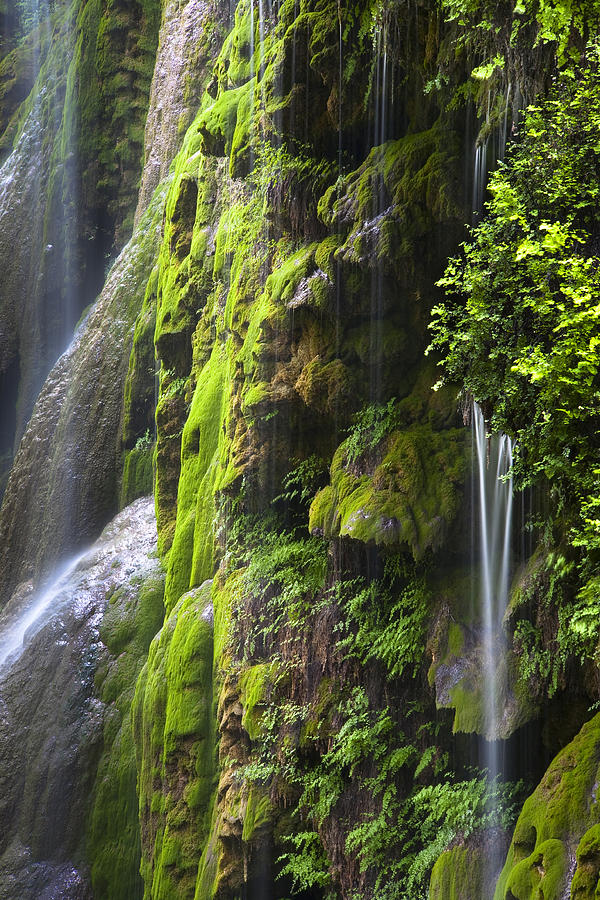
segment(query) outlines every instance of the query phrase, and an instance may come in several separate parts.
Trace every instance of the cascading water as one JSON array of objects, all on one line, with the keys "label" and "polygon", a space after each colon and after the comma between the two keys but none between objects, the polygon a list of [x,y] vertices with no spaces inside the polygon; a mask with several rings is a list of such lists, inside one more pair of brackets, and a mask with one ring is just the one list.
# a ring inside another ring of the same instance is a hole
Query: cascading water
[{"label": "cascading water", "polygon": [[478,219],[482,211],[487,178],[487,141],[476,145],[475,152],[473,182],[472,208],[474,224]]},{"label": "cascading water", "polygon": [[[44,0],[28,0],[20,5],[22,33],[30,36],[23,45],[22,54],[29,53],[22,64],[31,72],[27,85],[32,91],[23,107],[27,111],[11,141],[12,149],[0,169],[0,254],[3,260],[3,277],[0,286],[0,316],[3,326],[0,348],[0,382],[3,421],[7,423],[6,406],[11,406],[10,433],[4,437],[2,444],[17,446],[32,410],[35,399],[52,365],[69,344],[83,305],[76,274],[78,205],[75,194],[78,164],[75,135],[74,85],[67,77],[73,54],[73,38],[61,5]],[[16,359],[19,367],[13,390],[5,394],[1,380]]]},{"label": "cascading water", "polygon": [[[374,36],[375,67],[372,102],[373,132],[373,146],[382,148],[382,160],[385,153],[385,145],[388,138],[388,106],[390,102],[388,46],[389,40],[387,20],[384,16],[379,23]],[[383,396],[383,381],[382,377],[384,337],[383,268],[375,256],[371,269],[371,316],[370,339],[370,398],[373,403],[380,403]],[[372,239],[376,243],[389,201],[385,185],[383,169],[375,180],[373,191],[373,216],[368,226],[372,234]]]},{"label": "cascading water", "polygon": [[[500,774],[498,740],[503,734],[502,723],[507,682],[505,661],[506,657],[503,636],[503,620],[508,604],[511,567],[511,546],[513,503],[512,476],[512,442],[505,434],[488,436],[483,414],[479,406],[475,403],[472,413],[476,476],[478,514],[474,533],[480,563],[479,594],[482,625],[482,694],[485,742],[482,763],[485,769],[493,798],[494,785]],[[492,853],[486,861],[489,877],[485,882],[490,883],[501,867],[502,860]]]},{"label": "cascading water", "polygon": [[12,665],[23,651],[26,637],[30,640],[34,631],[38,630],[44,624],[45,616],[51,609],[53,603],[60,595],[77,565],[85,554],[81,554],[63,566],[49,586],[37,593],[29,595],[20,602],[18,597],[16,603],[11,604],[3,610],[0,616],[0,671],[6,665]]},{"label": "cascading water", "polygon": [[479,545],[481,565],[480,590],[484,636],[486,680],[486,734],[490,737],[497,735],[499,724],[496,683],[500,662],[503,657],[501,636],[502,630],[502,620],[508,603],[512,517],[512,443],[506,435],[487,436],[484,418],[480,408],[475,404],[473,416],[478,482],[479,508]]}]

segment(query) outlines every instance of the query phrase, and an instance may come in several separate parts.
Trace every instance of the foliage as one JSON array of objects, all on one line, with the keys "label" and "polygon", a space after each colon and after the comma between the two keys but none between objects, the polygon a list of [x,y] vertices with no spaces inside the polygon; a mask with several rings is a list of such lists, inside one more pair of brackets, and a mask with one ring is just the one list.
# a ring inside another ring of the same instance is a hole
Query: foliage
[{"label": "foliage", "polygon": [[[425,572],[402,554],[387,558],[381,578],[368,583],[360,579],[339,582],[324,590],[324,543],[263,527],[259,546],[254,526],[247,521],[235,539],[238,559],[243,557],[242,545],[254,547],[242,580],[244,594],[261,596],[261,608],[250,607],[254,618],[237,653],[246,660],[267,654],[278,665],[269,690],[262,698],[260,726],[254,734],[252,760],[238,774],[239,779],[264,786],[286,784],[298,797],[295,832],[284,840],[285,849],[280,858],[280,876],[290,880],[292,892],[333,890],[329,865],[319,833],[333,818],[338,819],[346,797],[363,797],[361,821],[343,824],[347,851],[374,885],[375,896],[395,900],[423,897],[433,862],[456,836],[466,837],[477,828],[506,823],[512,816],[513,785],[488,784],[482,772],[460,781],[448,768],[448,758],[436,742],[436,729],[419,705],[403,703],[401,719],[386,703],[375,703],[362,685],[326,691],[328,712],[289,699],[290,641],[306,632],[320,609],[331,606],[338,611],[338,649],[350,659],[382,666],[390,686],[407,673],[414,677],[423,660],[429,601]],[[285,627],[288,663],[274,656],[270,636]],[[325,721],[327,742],[323,743]]]},{"label": "foliage", "polygon": [[[331,884],[331,877],[323,847],[316,831],[304,831],[288,836],[285,840],[290,846],[290,851],[279,860],[284,863],[279,876],[291,878],[294,892],[298,892],[315,888],[328,888]],[[335,894],[330,894],[332,900],[335,898]]]},{"label": "foliage", "polygon": [[147,429],[145,433],[137,439],[134,449],[138,451],[144,451],[149,450],[152,446],[154,441],[149,429]]},{"label": "foliage", "polygon": [[341,636],[337,645],[364,663],[375,660],[383,664],[388,678],[399,678],[407,671],[414,677],[422,663],[430,608],[430,595],[424,576],[416,571],[414,564],[402,561],[399,571],[395,572],[393,564],[397,559],[393,558],[386,563],[385,581],[375,580],[365,586],[359,580],[336,585],[342,611],[342,620],[337,629]]},{"label": "foliage", "polygon": [[301,461],[282,478],[282,493],[273,499],[273,504],[284,503],[287,509],[297,509],[303,514],[305,522],[310,505],[318,490],[324,486],[328,476],[329,468],[325,460],[314,454],[306,459]]},{"label": "foliage", "polygon": [[400,418],[397,399],[392,398],[385,404],[369,404],[357,413],[352,426],[349,430],[348,437],[345,443],[346,457],[349,462],[356,462],[361,455],[380,444],[383,439],[400,424]]},{"label": "foliage", "polygon": [[[309,886],[304,876],[307,863],[302,852],[307,845],[316,845],[318,830],[335,809],[351,779],[355,779],[369,798],[361,821],[347,831],[346,852],[357,858],[361,871],[372,870],[375,896],[389,900],[415,900],[424,896],[431,867],[437,858],[459,834],[464,840],[476,829],[499,824],[506,827],[515,819],[516,810],[515,799],[522,786],[495,781],[489,784],[480,772],[471,779],[459,781],[447,770],[447,758],[431,740],[435,735],[435,727],[429,723],[416,730],[416,741],[411,741],[394,723],[389,709],[374,710],[363,688],[357,686],[340,706],[342,724],[316,766],[295,775],[304,789],[298,806],[306,821],[313,823],[314,832],[304,832],[292,841],[293,847],[282,858],[285,862],[284,873],[292,875],[297,886]],[[407,779],[412,784],[407,793],[403,786]],[[424,776],[431,782],[425,785],[421,783]]]},{"label": "foliage", "polygon": [[[596,23],[600,9],[594,0],[566,4],[558,0],[516,0],[510,25],[510,43],[514,46],[522,32],[526,35],[529,28],[534,25],[534,47],[543,44],[555,44],[558,64],[563,64],[567,61],[578,58],[578,47],[585,43]],[[500,29],[498,5],[489,3],[484,0],[442,0],[442,8],[448,20],[457,22],[465,29],[463,41],[477,42],[478,34],[498,33]]]},{"label": "foliage", "polygon": [[528,110],[521,140],[513,147],[509,163],[492,175],[486,219],[474,230],[460,257],[451,261],[440,284],[447,292],[446,299],[433,310],[433,346],[443,352],[445,378],[460,381],[491,417],[491,427],[511,434],[516,438],[515,475],[520,486],[547,477],[558,510],[570,528],[570,543],[580,551],[583,575],[591,576],[600,550],[598,443],[600,420],[600,378],[598,369],[600,337],[599,275],[597,263],[597,207],[600,188],[600,146],[596,137],[600,123],[600,50],[589,46],[585,65],[575,78],[562,76],[549,99]]},{"label": "foliage", "polygon": [[[559,70],[571,76],[584,56],[587,42],[597,35],[600,7],[598,0],[581,0],[565,3],[560,0],[520,0],[510,5],[495,4],[488,0],[441,0],[441,12],[446,20],[448,37],[442,42],[437,59],[437,74],[426,83],[426,94],[434,90],[447,92],[449,107],[474,102],[480,119],[479,143],[484,143],[496,129],[502,145],[506,136],[506,128],[510,121],[519,122],[523,101],[527,104],[548,90],[548,72]],[[458,60],[463,64],[468,79],[457,82]]]},{"label": "foliage", "polygon": [[[275,635],[291,621],[300,626],[310,610],[315,597],[324,584],[327,558],[326,544],[319,538],[301,536],[293,531],[279,530],[276,516],[263,515],[255,519],[245,516],[239,516],[229,536],[228,549],[231,564],[246,557],[247,565],[243,574],[240,590],[247,600],[243,620],[238,622],[239,637],[243,645],[238,648],[242,660],[268,655]],[[252,601],[260,599],[258,604]]]},{"label": "foliage", "polygon": [[161,396],[164,398],[168,398],[184,394],[187,381],[186,377],[175,377],[175,371],[171,369],[167,369],[162,374],[162,379],[169,379],[165,387],[161,389]]},{"label": "foliage", "polygon": [[[425,896],[430,872],[435,861],[458,835],[465,840],[477,829],[500,825],[507,828],[514,822],[518,808],[517,798],[522,786],[494,780],[490,786],[482,776],[463,781],[445,781],[423,787],[416,787],[407,799],[401,799],[388,789],[384,795],[380,814],[354,828],[350,833],[346,846],[350,852],[357,851],[363,867],[375,861],[379,862],[379,871],[375,885],[376,897],[388,900],[416,900]],[[398,855],[390,854],[390,844],[398,848]]]}]

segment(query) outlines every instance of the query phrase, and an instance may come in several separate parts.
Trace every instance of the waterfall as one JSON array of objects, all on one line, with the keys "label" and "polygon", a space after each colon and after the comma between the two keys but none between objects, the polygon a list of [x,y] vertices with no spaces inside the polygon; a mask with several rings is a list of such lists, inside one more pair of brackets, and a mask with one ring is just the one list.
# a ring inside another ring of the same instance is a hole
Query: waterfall
[{"label": "waterfall", "polygon": [[[372,218],[369,224],[375,241],[385,214],[388,201],[383,171],[388,135],[389,76],[388,53],[389,40],[387,19],[383,17],[377,24],[374,40],[375,66],[372,101],[373,129],[373,147],[381,147],[382,165],[373,186],[373,195]],[[370,340],[370,398],[373,403],[381,403],[384,394],[383,385],[384,333],[383,269],[381,263],[375,258],[371,267],[371,317]]]},{"label": "waterfall", "polygon": [[[480,561],[479,593],[482,618],[483,674],[482,698],[484,718],[484,744],[483,761],[492,795],[495,782],[500,774],[500,764],[498,740],[502,735],[503,703],[506,692],[505,645],[503,638],[503,619],[508,604],[510,577],[513,500],[512,479],[512,441],[505,435],[487,435],[484,418],[480,407],[475,403],[472,416],[474,436],[478,513],[475,529]],[[503,861],[492,852],[485,863],[489,875],[488,884],[498,873]],[[493,814],[495,803],[491,798],[489,811]]]},{"label": "waterfall", "polygon": [[[508,604],[513,499],[511,470],[512,462],[512,443],[506,435],[487,436],[483,415],[480,408],[475,404],[473,416],[474,439],[476,450],[476,457],[479,507],[479,547],[481,564],[480,585],[484,651],[486,734],[490,739],[497,736],[500,723],[500,714],[498,706],[498,681],[500,664],[503,658],[502,633],[502,620]],[[492,755],[489,761],[490,776],[497,774],[498,766]],[[495,745],[491,739],[490,748]]]},{"label": "waterfall", "polygon": [[483,208],[485,190],[487,179],[487,140],[483,143],[477,144],[475,150],[473,181],[472,212],[474,225],[478,220]]},{"label": "waterfall", "polygon": [[[51,367],[68,345],[83,305],[76,283],[76,237],[79,212],[75,196],[76,175],[74,81],[68,79],[69,60],[74,51],[66,23],[47,0],[28,0],[20,6],[21,28],[29,37],[22,47],[23,65],[31,73],[27,81],[28,99],[21,104],[21,120],[11,145],[11,151],[0,168],[0,255],[4,261],[0,288],[0,318],[2,322],[2,340],[0,344],[0,415],[4,434],[0,441],[3,451],[17,447],[31,413],[35,399]],[[16,374],[9,377],[8,390],[5,382],[12,365]]]}]

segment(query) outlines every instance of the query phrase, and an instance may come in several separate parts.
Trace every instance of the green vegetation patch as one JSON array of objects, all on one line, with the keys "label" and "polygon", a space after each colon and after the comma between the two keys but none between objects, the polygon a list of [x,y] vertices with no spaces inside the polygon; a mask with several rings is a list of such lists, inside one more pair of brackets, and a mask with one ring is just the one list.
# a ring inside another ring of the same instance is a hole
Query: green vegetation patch
[{"label": "green vegetation patch", "polygon": [[[589,866],[595,855],[600,815],[596,794],[599,776],[600,740],[600,716],[597,715],[583,727],[575,739],[562,750],[551,764],[535,791],[526,801],[517,822],[505,865],[495,892],[495,900],[532,900],[541,896],[548,900],[558,900],[565,895],[572,872],[569,860],[577,858],[577,869],[574,876],[571,896],[575,896],[575,888],[579,883],[583,896],[594,896],[583,891],[587,880],[589,889]],[[594,890],[597,884],[597,871]]]},{"label": "green vegetation patch", "polygon": [[213,645],[211,582],[184,595],[176,605],[151,644],[147,662],[138,679],[133,707],[134,729],[138,767],[139,813],[142,832],[142,858],[141,871],[145,886],[144,896],[156,900],[171,900],[182,897],[193,897],[202,845],[208,834],[215,773],[215,728],[212,691]]},{"label": "green vegetation patch", "polygon": [[371,451],[381,460],[373,466],[372,474],[360,474],[347,457],[354,452],[352,437],[336,451],[331,468],[331,484],[318,494],[311,508],[310,529],[327,537],[344,536],[384,546],[408,545],[416,559],[422,558],[425,551],[440,548],[458,510],[465,463],[464,433],[460,431],[437,433],[427,426],[415,426],[404,431],[392,433]]}]

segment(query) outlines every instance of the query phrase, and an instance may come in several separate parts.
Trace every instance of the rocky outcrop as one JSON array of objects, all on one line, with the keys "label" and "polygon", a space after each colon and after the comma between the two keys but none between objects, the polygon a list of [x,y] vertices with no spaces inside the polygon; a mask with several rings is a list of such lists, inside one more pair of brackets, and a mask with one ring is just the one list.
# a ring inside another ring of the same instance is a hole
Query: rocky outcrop
[{"label": "rocky outcrop", "polygon": [[[0,785],[0,898],[31,900],[59,896],[73,900],[138,896],[139,843],[135,839],[137,812],[134,759],[132,750],[118,769],[113,761],[123,747],[128,710],[123,701],[141,664],[161,616],[163,580],[160,563],[151,556],[157,542],[152,501],[145,498],[127,509],[109,525],[97,542],[68,568],[68,572],[41,592],[42,606],[25,636],[25,646],[18,646],[0,668],[2,731],[0,738]],[[4,642],[31,608],[31,592],[21,590],[0,620],[0,637]],[[40,593],[33,592],[33,603],[40,607]],[[91,813],[90,846],[87,826]],[[128,817],[135,830],[127,831]]]},{"label": "rocky outcrop", "polygon": [[596,896],[600,882],[600,859],[599,854],[600,816],[597,800],[600,758],[600,718],[597,714],[558,755],[548,769],[539,785],[525,803],[516,825],[504,868],[498,882],[494,896],[498,900],[530,900],[542,896],[547,900],[559,900],[566,897],[588,900]]},{"label": "rocky outcrop", "polygon": [[162,18],[145,132],[145,157],[136,215],[137,222],[145,210],[157,185],[164,179],[199,106],[212,64],[219,51],[226,29],[229,25],[230,3],[219,0],[168,0],[163,5]]}]

